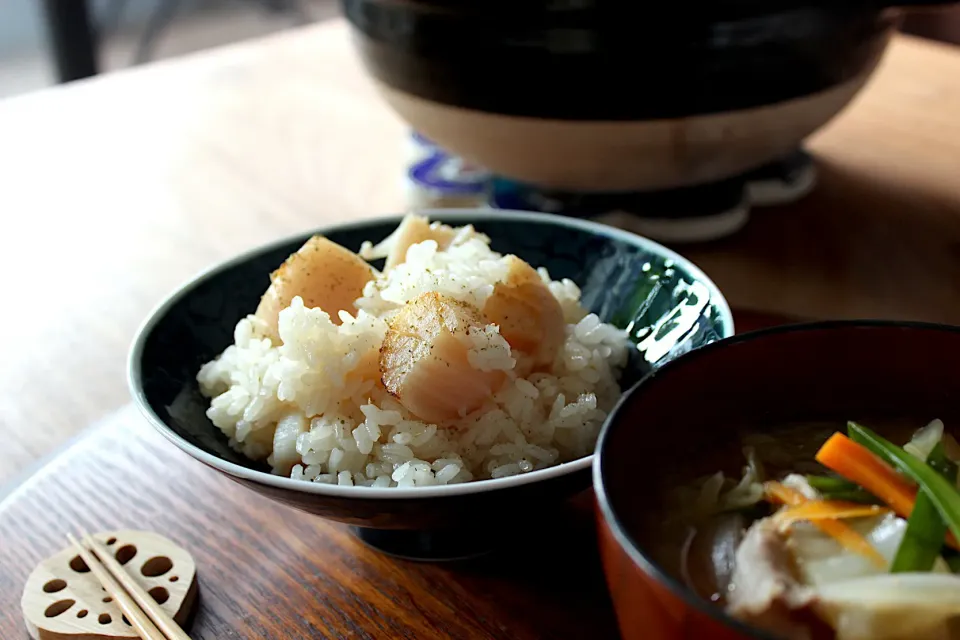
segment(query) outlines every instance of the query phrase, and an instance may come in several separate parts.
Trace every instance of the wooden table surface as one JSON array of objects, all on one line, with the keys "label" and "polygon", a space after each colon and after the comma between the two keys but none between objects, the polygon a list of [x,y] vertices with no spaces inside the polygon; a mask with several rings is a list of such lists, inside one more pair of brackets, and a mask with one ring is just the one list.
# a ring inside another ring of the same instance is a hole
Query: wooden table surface
[{"label": "wooden table surface", "polygon": [[[170,445],[130,405],[97,425],[82,439],[0,502],[0,639],[15,640],[27,638],[19,608],[23,585],[36,563],[66,547],[64,534],[78,526],[90,531],[146,528],[169,538],[190,551],[197,563],[201,599],[188,633],[196,640],[312,640],[325,638],[440,640],[445,638],[505,640],[616,638],[616,627],[600,567],[591,517],[591,494],[581,494],[550,520],[517,535],[513,551],[453,565],[416,563],[394,559],[366,548],[345,528],[268,500],[201,465]],[[134,558],[127,567],[137,567],[144,559]]]},{"label": "wooden table surface", "polygon": [[[134,331],[153,305],[194,272],[239,251],[289,233],[337,221],[398,211],[405,206],[401,185],[406,129],[378,98],[353,55],[344,23],[337,21],[172,61],[141,67],[0,102],[0,286],[5,296],[0,331],[5,337],[0,374],[0,484],[75,433],[126,402],[125,355]],[[960,322],[960,53],[945,46],[899,36],[878,73],[854,104],[809,143],[821,163],[821,186],[797,205],[756,212],[749,226],[735,238],[709,245],[677,248],[700,264],[725,292],[734,306],[812,317],[884,317]]]},{"label": "wooden table surface", "polygon": [[[129,405],[124,379],[125,355],[134,331],[153,305],[194,272],[243,249],[309,227],[404,209],[401,184],[406,128],[380,102],[352,54],[345,26],[336,22],[53,89],[0,103],[0,210],[5,227],[0,236],[0,284],[6,296],[0,323],[5,340],[0,378],[0,484],[92,422],[100,421],[27,481],[0,494],[0,638],[23,637],[18,603],[21,586],[33,563],[62,545],[62,535],[75,523],[92,529],[142,525],[174,537],[194,552],[201,567],[201,608],[192,633],[195,638],[429,637],[606,637],[615,633],[593,548],[588,495],[561,514],[565,543],[578,550],[570,566],[527,558],[519,569],[510,555],[464,567],[414,565],[385,558],[359,545],[345,529],[268,502],[191,461],[154,435]],[[939,45],[899,37],[878,74],[854,105],[810,142],[821,164],[821,184],[812,196],[797,205],[757,212],[744,232],[722,243],[678,248],[705,268],[736,307],[804,317],[881,317],[960,322],[960,53]]]},{"label": "wooden table surface", "polygon": [[[507,640],[618,638],[616,623],[600,563],[593,519],[593,493],[583,492],[552,513],[513,533],[509,548],[470,562],[427,564],[394,559],[364,546],[346,527],[268,500],[185,455],[152,429],[133,405],[127,405],[95,424],[28,479],[0,495],[0,636],[7,640],[26,637],[19,608],[23,587],[34,565],[66,547],[64,536],[80,527],[91,532],[130,528],[151,530],[167,537],[190,551],[198,565],[200,604],[188,630],[194,639],[313,640],[317,638]],[[742,311],[735,319],[745,330],[783,323],[782,316]],[[148,558],[134,558],[127,566],[136,568]],[[107,608],[90,614],[120,615]],[[60,599],[57,593],[49,594],[50,605]],[[79,605],[60,615],[76,615]]]}]

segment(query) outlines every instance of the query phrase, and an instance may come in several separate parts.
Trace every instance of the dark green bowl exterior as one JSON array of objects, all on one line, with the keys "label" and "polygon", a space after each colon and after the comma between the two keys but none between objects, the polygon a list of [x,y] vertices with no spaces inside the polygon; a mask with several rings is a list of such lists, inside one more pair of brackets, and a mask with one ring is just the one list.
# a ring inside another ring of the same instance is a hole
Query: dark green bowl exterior
[{"label": "dark green bowl exterior", "polygon": [[[446,528],[530,511],[530,505],[549,504],[548,498],[563,498],[591,485],[589,464],[569,473],[526,484],[456,496],[413,498],[364,498],[364,488],[357,488],[347,497],[306,492],[261,481],[271,477],[268,468],[231,450],[224,435],[204,415],[209,401],[200,395],[195,377],[200,367],[232,344],[235,323],[255,309],[269,282],[269,275],[313,233],[306,233],[248,253],[202,274],[173,294],[146,322],[131,352],[130,377],[131,391],[153,424],[173,443],[237,481],[273,499],[334,520],[365,527],[423,529]],[[621,323],[632,321],[640,325],[661,315],[676,302],[669,289],[658,284],[667,281],[665,271],[699,280],[701,273],[692,266],[693,273],[658,245],[620,230],[541,214],[470,211],[426,212],[432,219],[459,225],[470,223],[491,237],[494,250],[514,254],[534,265],[547,267],[554,279],[569,278],[583,288],[583,303],[607,321],[617,315]],[[708,280],[712,298],[676,347],[655,365],[694,348],[734,333],[727,303]],[[345,225],[318,230],[331,240],[356,251],[364,240],[380,241],[398,225],[400,216]],[[637,318],[619,312],[636,304],[638,293],[643,294]],[[642,362],[633,375],[637,378],[650,367]],[[650,275],[661,274],[655,283]]]}]

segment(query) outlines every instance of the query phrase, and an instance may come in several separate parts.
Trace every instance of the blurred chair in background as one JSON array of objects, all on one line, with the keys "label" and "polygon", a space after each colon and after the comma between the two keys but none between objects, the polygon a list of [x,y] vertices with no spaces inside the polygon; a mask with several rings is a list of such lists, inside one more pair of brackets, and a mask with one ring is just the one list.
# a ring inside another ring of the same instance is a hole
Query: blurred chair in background
[{"label": "blurred chair in background", "polygon": [[[134,57],[133,64],[141,64],[149,61],[152,57],[156,43],[165,29],[171,25],[182,6],[182,0],[159,0],[142,33]],[[268,12],[289,15],[294,25],[302,25],[310,22],[309,16],[300,0],[246,0],[263,6]],[[111,0],[100,24],[100,32],[107,36],[121,24],[124,11],[130,0]]]},{"label": "blurred chair in background", "polygon": [[43,6],[50,45],[57,76],[59,82],[66,82],[95,75],[98,71],[97,57],[98,44],[87,0],[43,0]]},{"label": "blurred chair in background", "polygon": [[[65,82],[95,75],[100,71],[99,56],[101,42],[115,32],[122,24],[130,0],[109,0],[100,16],[94,15],[90,0],[43,0],[44,14],[58,81]],[[184,9],[184,0],[155,0],[155,4],[142,29],[131,64],[141,64],[152,59],[157,42],[166,30]],[[257,4],[268,13],[290,15],[292,26],[305,24],[311,21],[310,15],[304,6],[302,0],[237,0],[237,3]]]}]

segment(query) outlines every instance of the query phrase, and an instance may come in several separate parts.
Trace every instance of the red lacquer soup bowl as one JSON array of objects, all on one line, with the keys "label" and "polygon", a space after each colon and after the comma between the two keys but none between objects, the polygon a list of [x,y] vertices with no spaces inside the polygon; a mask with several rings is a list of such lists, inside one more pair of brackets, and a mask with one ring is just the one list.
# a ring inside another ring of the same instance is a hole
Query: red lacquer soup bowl
[{"label": "red lacquer soup bowl", "polygon": [[598,499],[598,530],[604,567],[624,640],[737,640],[775,637],[729,617],[721,604],[700,596],[687,586],[690,576],[677,569],[682,541],[661,525],[669,514],[663,496],[672,489],[720,470],[738,478],[744,463],[741,444],[744,432],[779,443],[789,434],[810,426],[810,460],[821,442],[819,429],[834,422],[839,432],[849,419],[868,424],[891,440],[902,440],[898,425],[915,424],[918,428],[939,417],[954,437],[960,425],[960,328],[940,325],[878,321],[839,321],[778,327],[722,340],[675,359],[637,383],[612,413],[600,437],[594,464],[594,484]]}]

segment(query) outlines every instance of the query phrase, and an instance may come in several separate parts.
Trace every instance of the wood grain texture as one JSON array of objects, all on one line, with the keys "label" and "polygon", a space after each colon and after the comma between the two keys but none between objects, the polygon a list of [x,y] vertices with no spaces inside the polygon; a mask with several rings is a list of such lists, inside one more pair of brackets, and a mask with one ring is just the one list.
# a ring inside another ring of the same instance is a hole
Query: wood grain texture
[{"label": "wood grain texture", "polygon": [[714,279],[733,305],[817,318],[884,318],[920,320],[960,324],[960,182],[956,178],[960,151],[960,53],[958,48],[904,37],[895,40],[877,74],[848,109],[810,141],[819,164],[820,183],[810,197],[794,205],[753,212],[750,224],[742,233],[726,241],[682,251]]},{"label": "wood grain texture", "polygon": [[467,564],[431,565],[391,559],[362,546],[345,528],[271,502],[230,481],[186,456],[153,432],[131,405],[105,420],[0,503],[0,637],[13,639],[26,634],[18,607],[24,583],[36,563],[62,547],[64,533],[78,526],[91,530],[148,527],[189,550],[197,564],[200,588],[198,611],[188,633],[196,639],[418,638],[615,638],[615,625],[595,548],[591,494],[581,495],[552,519],[516,536],[516,549]]},{"label": "wood grain texture", "polygon": [[[5,337],[0,375],[0,483],[92,421],[127,402],[123,360],[136,327],[161,298],[201,268],[279,236],[338,221],[395,212],[405,207],[401,184],[406,129],[376,95],[353,54],[344,23],[334,22],[60,87],[0,103],[0,214],[6,227],[0,235],[0,286],[6,295],[0,326]],[[819,190],[799,205],[754,213],[753,222],[737,238],[703,247],[677,247],[713,276],[735,306],[814,317],[888,317],[960,322],[960,181],[955,179],[960,143],[960,54],[944,46],[898,37],[875,79],[847,111],[811,141],[824,173]]]}]

